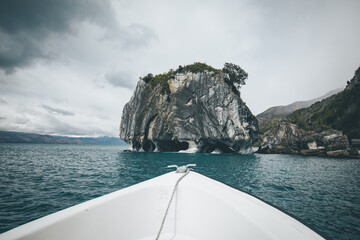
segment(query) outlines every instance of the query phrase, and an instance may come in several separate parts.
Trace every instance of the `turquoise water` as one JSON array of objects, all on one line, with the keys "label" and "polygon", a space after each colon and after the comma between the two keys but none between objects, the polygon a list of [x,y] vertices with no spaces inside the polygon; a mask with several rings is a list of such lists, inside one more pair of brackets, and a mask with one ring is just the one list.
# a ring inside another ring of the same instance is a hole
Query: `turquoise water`
[{"label": "turquoise water", "polygon": [[256,196],[286,211],[322,234],[329,239],[360,239],[360,160],[350,159],[333,159],[284,155],[257,155],[205,154],[156,153],[122,153],[124,147],[118,146],[21,144],[0,144],[0,233],[35,219],[85,201],[117,190],[168,172],[167,165],[197,163],[196,171]]}]

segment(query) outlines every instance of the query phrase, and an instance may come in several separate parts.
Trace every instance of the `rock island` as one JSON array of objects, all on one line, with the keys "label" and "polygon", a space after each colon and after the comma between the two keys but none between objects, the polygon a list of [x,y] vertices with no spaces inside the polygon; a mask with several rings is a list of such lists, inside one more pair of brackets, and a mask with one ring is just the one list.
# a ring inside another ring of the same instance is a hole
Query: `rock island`
[{"label": "rock island", "polygon": [[134,93],[129,102],[124,107],[120,127],[120,138],[127,142],[133,151],[171,151],[237,153],[242,152],[247,153],[251,152],[251,145],[258,140],[258,121],[240,97],[240,86],[244,84],[248,74],[236,64],[225,63],[223,70],[216,69],[203,63],[195,63],[187,66],[181,66],[176,70],[154,76],[150,74],[140,78]]}]

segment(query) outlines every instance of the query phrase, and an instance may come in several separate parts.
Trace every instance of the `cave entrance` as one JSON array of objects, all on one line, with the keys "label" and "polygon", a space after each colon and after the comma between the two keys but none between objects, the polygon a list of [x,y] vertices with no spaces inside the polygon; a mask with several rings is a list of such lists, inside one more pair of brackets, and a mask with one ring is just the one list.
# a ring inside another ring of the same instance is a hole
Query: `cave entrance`
[{"label": "cave entrance", "polygon": [[176,152],[183,150],[187,150],[189,147],[189,143],[185,141],[183,142],[181,142],[177,140],[164,140],[162,141],[158,141],[157,143],[159,151]]}]

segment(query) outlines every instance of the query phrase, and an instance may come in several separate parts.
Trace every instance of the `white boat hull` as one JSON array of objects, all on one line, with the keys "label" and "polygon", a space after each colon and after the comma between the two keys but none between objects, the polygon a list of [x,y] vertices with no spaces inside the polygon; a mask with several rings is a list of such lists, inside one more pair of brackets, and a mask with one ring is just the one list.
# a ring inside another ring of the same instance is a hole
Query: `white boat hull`
[{"label": "white boat hull", "polygon": [[[254,197],[197,173],[191,172],[180,182],[179,187],[171,206],[162,231],[160,239],[247,239],[323,239],[322,237],[298,221],[275,208]],[[31,240],[84,239],[88,240],[97,239],[155,239],[158,232],[175,183],[181,175],[172,172],[161,176],[86,202],[44,217],[9,231],[0,235],[0,240],[21,239]]]}]

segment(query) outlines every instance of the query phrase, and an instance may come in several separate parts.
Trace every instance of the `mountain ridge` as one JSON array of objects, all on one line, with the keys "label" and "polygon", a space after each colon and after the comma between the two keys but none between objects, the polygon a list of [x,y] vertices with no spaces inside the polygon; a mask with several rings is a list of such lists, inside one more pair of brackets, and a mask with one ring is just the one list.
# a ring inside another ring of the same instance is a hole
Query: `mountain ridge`
[{"label": "mountain ridge", "polygon": [[304,108],[310,107],[313,104],[340,92],[344,89],[342,88],[339,88],[332,90],[321,96],[313,99],[302,101],[296,101],[292,103],[291,104],[271,107],[256,116],[259,120],[263,119],[276,118],[281,118],[286,116],[299,109]]},{"label": "mountain ridge", "polygon": [[49,144],[71,144],[88,145],[92,144],[109,145],[125,145],[126,143],[119,138],[111,137],[103,136],[105,137],[98,137],[94,138],[90,137],[72,137],[60,136],[46,135],[34,133],[17,132],[11,131],[0,131],[0,143],[37,143],[42,144],[40,143]]}]

